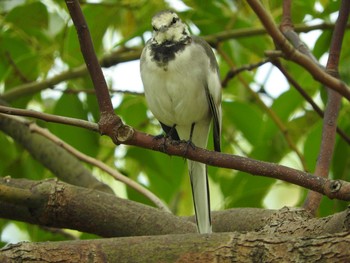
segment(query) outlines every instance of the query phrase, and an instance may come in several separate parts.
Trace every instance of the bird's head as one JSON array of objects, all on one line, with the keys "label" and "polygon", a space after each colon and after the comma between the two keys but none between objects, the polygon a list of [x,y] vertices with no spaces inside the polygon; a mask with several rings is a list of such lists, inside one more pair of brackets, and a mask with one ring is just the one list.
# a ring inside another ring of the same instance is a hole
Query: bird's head
[{"label": "bird's head", "polygon": [[162,44],[166,42],[173,43],[179,42],[189,37],[189,32],[187,26],[181,20],[176,13],[172,11],[166,10],[167,11],[162,11],[158,13],[152,18],[153,34],[153,40],[158,44]]}]

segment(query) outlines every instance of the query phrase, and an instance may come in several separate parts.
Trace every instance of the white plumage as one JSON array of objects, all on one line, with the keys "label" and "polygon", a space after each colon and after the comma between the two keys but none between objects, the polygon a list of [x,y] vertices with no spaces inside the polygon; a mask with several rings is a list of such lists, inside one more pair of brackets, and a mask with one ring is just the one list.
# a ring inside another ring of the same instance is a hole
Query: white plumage
[{"label": "white plumage", "polygon": [[[144,86],[146,100],[151,111],[161,123],[167,133],[174,126],[179,138],[183,140],[191,140],[197,147],[206,148],[211,120],[214,119],[214,142],[216,150],[220,150],[221,116],[221,86],[215,57],[209,45],[201,39],[189,35],[187,28],[173,11],[162,11],[153,17],[152,24],[154,31],[153,38],[148,42],[141,56],[141,75]],[[205,164],[188,160],[188,166],[192,188],[198,229],[199,233],[211,233],[210,205],[207,173]],[[192,126],[193,128],[192,137],[190,138]]]}]

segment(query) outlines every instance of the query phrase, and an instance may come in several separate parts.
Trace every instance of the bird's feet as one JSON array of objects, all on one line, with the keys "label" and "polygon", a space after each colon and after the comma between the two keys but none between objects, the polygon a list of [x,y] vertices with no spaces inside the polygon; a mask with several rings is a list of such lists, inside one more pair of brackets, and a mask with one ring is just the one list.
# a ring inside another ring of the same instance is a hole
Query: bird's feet
[{"label": "bird's feet", "polygon": [[167,140],[169,137],[167,135],[161,134],[159,135],[154,136],[153,140],[163,140],[163,141],[160,146],[160,151],[164,152],[165,153],[167,149],[167,145],[166,144]]},{"label": "bird's feet", "polygon": [[188,151],[190,147],[194,150],[195,150],[195,146],[191,139],[187,141],[185,141],[186,144],[185,153],[184,153],[186,157],[188,152]]},{"label": "bird's feet", "polygon": [[181,144],[185,144],[184,155],[186,158],[189,148],[192,148],[194,150],[196,146],[195,145],[191,140],[173,140],[172,139],[171,144],[177,146]]},{"label": "bird's feet", "polygon": [[172,126],[168,126],[160,122],[161,126],[165,133],[165,135],[162,134],[160,135],[155,136],[154,139],[157,140],[163,139],[163,143],[160,150],[166,153],[167,149],[167,140],[169,140],[172,144],[180,140],[176,130],[176,124],[175,124]]}]

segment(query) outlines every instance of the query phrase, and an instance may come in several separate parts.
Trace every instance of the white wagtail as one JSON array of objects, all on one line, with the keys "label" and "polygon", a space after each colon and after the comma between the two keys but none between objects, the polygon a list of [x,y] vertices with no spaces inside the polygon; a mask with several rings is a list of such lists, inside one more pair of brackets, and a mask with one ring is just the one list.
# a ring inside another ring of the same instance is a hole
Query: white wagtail
[{"label": "white wagtail", "polygon": [[[161,11],[152,18],[153,36],[147,43],[141,55],[141,75],[144,87],[145,95],[149,108],[153,114],[159,121],[165,133],[173,139],[188,141],[201,148],[206,148],[212,118],[213,121],[214,149],[220,152],[221,116],[221,86],[218,68],[214,53],[208,43],[198,37],[190,35],[187,27],[174,11]],[[206,164],[201,163],[188,160],[188,166],[192,189],[197,225],[199,233],[212,233],[211,223],[209,190]]]}]

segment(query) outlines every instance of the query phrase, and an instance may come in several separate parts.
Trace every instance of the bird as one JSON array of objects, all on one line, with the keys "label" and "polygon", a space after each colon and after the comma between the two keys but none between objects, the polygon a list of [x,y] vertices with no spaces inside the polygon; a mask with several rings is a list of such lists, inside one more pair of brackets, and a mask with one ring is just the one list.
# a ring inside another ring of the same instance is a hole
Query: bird
[{"label": "bird", "polygon": [[[213,122],[213,138],[215,151],[221,151],[220,143],[222,118],[221,101],[221,85],[218,64],[213,51],[208,43],[199,37],[190,34],[188,27],[179,17],[176,12],[169,10],[163,10],[154,15],[152,19],[153,34],[151,39],[147,41],[140,58],[140,69],[146,101],[151,112],[159,122],[166,135],[174,140],[182,140],[201,148],[206,148],[211,125]],[[205,164],[191,160],[187,160],[192,192],[197,229],[200,234],[208,234],[212,233],[209,189],[207,168]]]}]

